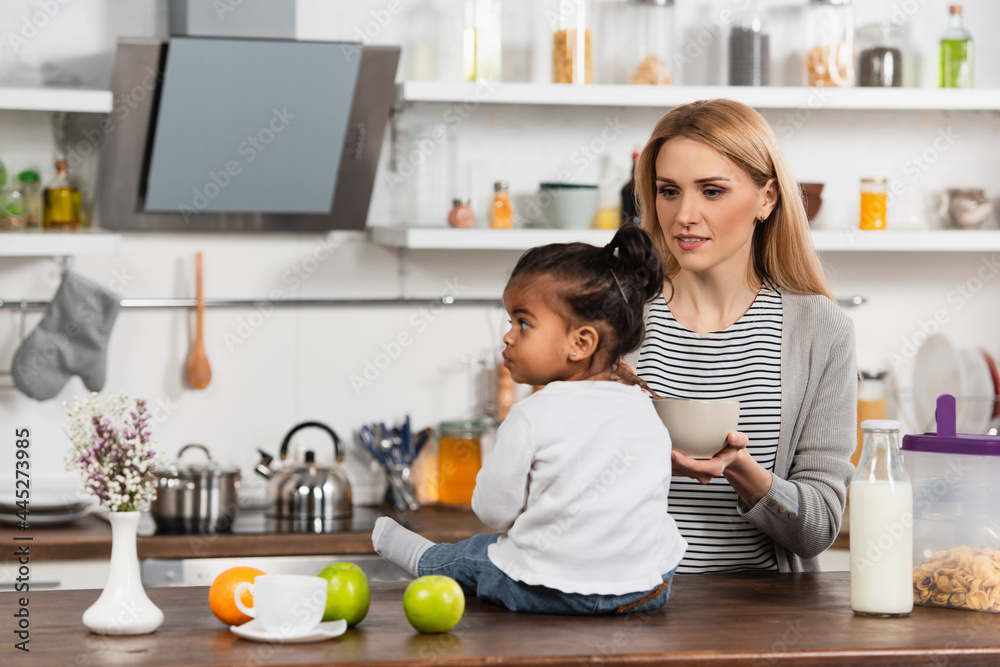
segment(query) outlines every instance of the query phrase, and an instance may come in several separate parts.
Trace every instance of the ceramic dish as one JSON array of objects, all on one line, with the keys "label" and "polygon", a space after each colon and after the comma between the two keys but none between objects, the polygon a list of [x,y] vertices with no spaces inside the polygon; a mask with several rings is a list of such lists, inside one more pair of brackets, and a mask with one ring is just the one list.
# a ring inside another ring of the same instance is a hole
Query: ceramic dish
[{"label": "ceramic dish", "polygon": [[[69,513],[58,514],[50,513],[35,513],[30,503],[27,518],[27,524],[30,526],[53,526],[71,523],[80,520],[89,514],[91,510],[89,506],[81,510]],[[6,513],[0,513],[0,524],[16,525],[21,520],[16,514]]]},{"label": "ceramic dish", "polygon": [[1000,370],[991,355],[984,350],[981,350],[990,372],[993,386],[994,401],[994,405],[992,413],[992,417],[996,417],[1000,416]]},{"label": "ceramic dish", "polygon": [[340,636],[346,632],[347,624],[346,620],[339,620],[321,623],[316,627],[297,634],[270,633],[263,628],[256,618],[240,626],[230,626],[230,631],[242,638],[265,643],[308,643],[324,641]]},{"label": "ceramic dish", "polygon": [[[29,508],[32,514],[66,514],[78,512],[90,507],[91,501],[80,499],[75,493],[68,490],[64,492],[52,491],[44,491],[32,489],[29,499]],[[0,514],[13,514],[19,510],[16,504],[16,495],[12,487],[5,487],[0,492]]]},{"label": "ceramic dish", "polygon": [[[958,349],[943,335],[938,334],[930,336],[917,352],[914,362],[912,387],[918,432],[931,432],[936,430],[935,414],[937,397],[941,394],[949,393],[957,398],[963,396],[962,375],[962,364]],[[963,403],[959,402],[958,411],[961,415]]]},{"label": "ceramic dish", "polygon": [[993,413],[994,397],[994,388],[990,370],[980,351],[972,348],[964,348],[959,352],[962,363],[962,393],[956,397],[963,409],[959,409],[957,426],[960,433],[985,434]]}]

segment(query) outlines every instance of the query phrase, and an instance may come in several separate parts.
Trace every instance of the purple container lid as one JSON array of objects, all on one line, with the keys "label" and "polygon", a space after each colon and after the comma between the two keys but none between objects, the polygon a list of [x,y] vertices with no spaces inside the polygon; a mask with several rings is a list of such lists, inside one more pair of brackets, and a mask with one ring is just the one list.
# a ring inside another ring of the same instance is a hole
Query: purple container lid
[{"label": "purple container lid", "polygon": [[935,415],[938,433],[927,433],[919,435],[904,435],[901,449],[905,451],[975,455],[1000,456],[1000,436],[968,434],[956,434],[956,402],[953,395],[943,394],[938,397]]}]

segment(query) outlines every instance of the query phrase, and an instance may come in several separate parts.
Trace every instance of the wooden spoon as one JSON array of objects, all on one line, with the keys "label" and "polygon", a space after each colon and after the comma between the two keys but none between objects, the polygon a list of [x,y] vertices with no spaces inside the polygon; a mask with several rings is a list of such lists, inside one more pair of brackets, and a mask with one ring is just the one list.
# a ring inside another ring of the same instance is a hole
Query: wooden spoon
[{"label": "wooden spoon", "polygon": [[632,372],[624,365],[619,365],[614,369],[614,373],[623,381],[627,383],[637,385],[649,392],[654,399],[663,398],[655,392],[645,381],[636,374]]},{"label": "wooden spoon", "polygon": [[196,256],[196,334],[187,364],[187,377],[189,385],[196,389],[204,389],[211,383],[211,369],[204,346],[203,325],[204,306],[203,287],[203,274],[202,253],[198,252]]}]

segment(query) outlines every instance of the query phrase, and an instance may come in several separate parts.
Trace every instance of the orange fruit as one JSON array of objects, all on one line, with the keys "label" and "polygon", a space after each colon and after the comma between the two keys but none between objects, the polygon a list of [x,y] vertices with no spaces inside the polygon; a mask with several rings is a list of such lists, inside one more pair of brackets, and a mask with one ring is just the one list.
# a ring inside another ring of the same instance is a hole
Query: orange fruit
[{"label": "orange fruit", "polygon": [[[208,597],[211,610],[218,619],[228,626],[244,624],[252,619],[239,610],[235,603],[235,593],[237,585],[242,582],[253,582],[257,576],[265,574],[262,570],[253,567],[239,566],[225,570],[217,576],[210,587]],[[241,602],[246,606],[253,606],[253,595],[245,589],[241,595]]]}]

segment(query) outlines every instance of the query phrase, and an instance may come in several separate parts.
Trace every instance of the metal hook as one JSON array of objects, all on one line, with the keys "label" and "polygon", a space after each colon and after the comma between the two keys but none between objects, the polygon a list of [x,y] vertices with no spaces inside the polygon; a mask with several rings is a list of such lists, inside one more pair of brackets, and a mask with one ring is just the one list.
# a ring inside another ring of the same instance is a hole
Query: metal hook
[{"label": "metal hook", "polygon": [[73,265],[74,261],[74,257],[70,255],[65,255],[58,258],[60,266],[61,273],[61,277],[65,278],[67,274],[71,269]]}]

